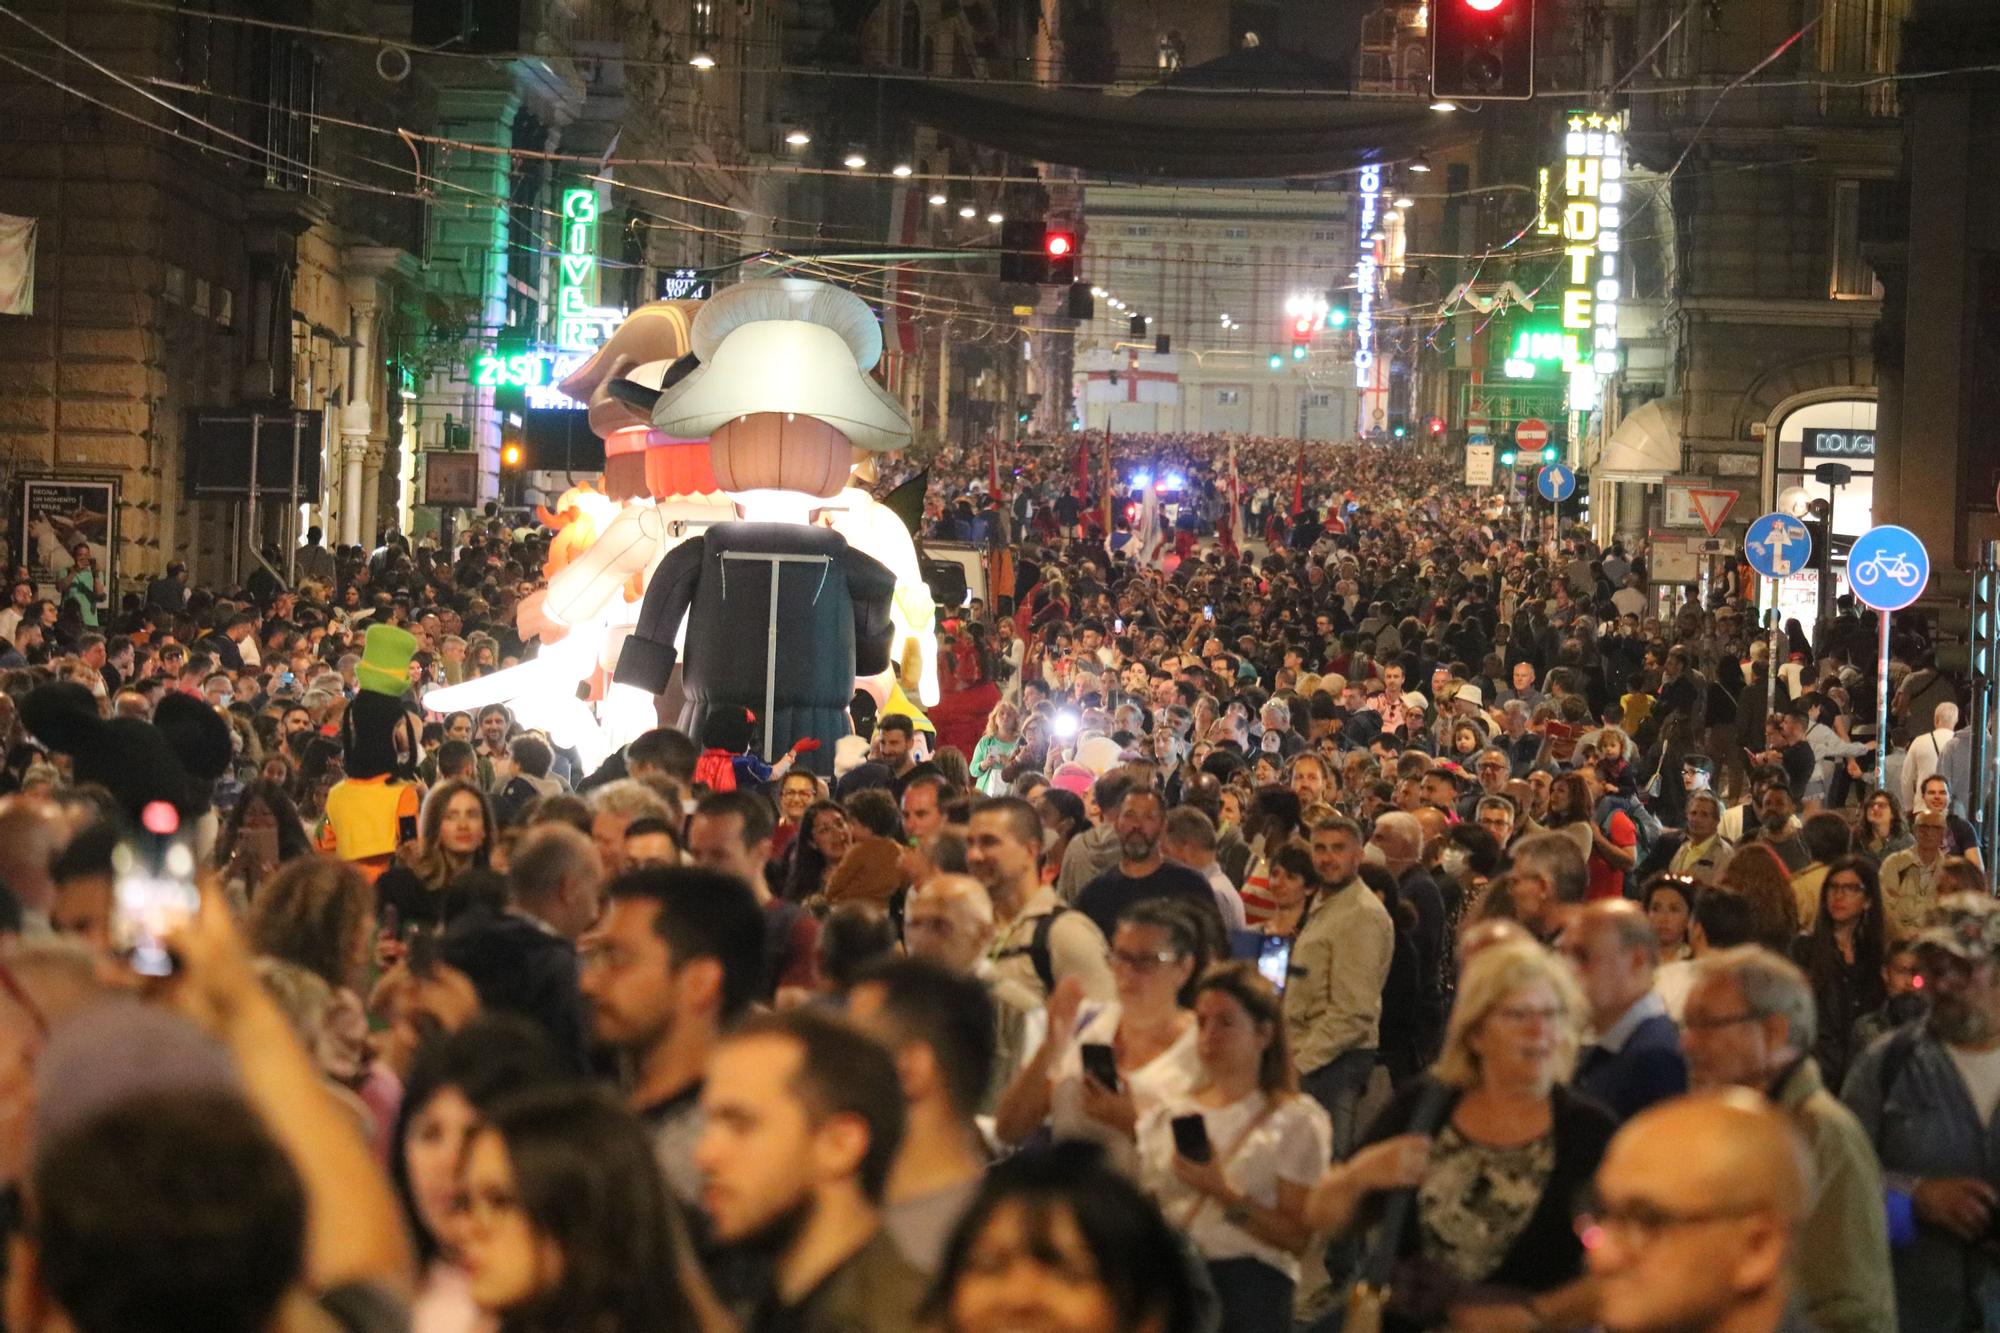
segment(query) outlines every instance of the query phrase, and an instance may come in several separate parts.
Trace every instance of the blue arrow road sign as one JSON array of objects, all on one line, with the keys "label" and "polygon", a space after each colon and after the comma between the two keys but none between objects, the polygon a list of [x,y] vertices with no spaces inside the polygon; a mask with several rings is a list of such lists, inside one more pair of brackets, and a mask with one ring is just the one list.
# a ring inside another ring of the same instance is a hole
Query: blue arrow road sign
[{"label": "blue arrow road sign", "polygon": [[1930,572],[1928,555],[1921,541],[1907,529],[1892,524],[1874,527],[1855,540],[1848,557],[1848,580],[1858,600],[1879,611],[1895,611],[1911,605],[1922,593]]},{"label": "blue arrow road sign", "polygon": [[1575,491],[1575,473],[1568,467],[1561,464],[1551,464],[1541,469],[1537,481],[1537,491],[1545,499],[1558,503],[1568,499]]},{"label": "blue arrow road sign", "polygon": [[1747,561],[1758,574],[1767,578],[1783,578],[1799,571],[1807,562],[1810,549],[1810,533],[1802,521],[1789,515],[1775,512],[1763,515],[1752,523],[1746,536],[1744,550]]}]

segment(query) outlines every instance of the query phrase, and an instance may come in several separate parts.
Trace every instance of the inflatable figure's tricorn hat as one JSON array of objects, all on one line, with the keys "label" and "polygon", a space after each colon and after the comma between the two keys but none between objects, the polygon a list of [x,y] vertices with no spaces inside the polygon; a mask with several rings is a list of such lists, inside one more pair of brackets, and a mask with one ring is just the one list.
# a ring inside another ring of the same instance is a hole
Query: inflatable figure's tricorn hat
[{"label": "inflatable figure's tricorn hat", "polygon": [[829,497],[846,484],[855,451],[888,452],[907,448],[913,434],[907,413],[871,375],[882,354],[881,331],[873,311],[855,294],[820,282],[789,278],[758,280],[727,288],[706,303],[690,331],[698,367],[663,391],[652,414],[655,429],[680,437],[709,437],[715,477],[725,490],[776,489]]}]

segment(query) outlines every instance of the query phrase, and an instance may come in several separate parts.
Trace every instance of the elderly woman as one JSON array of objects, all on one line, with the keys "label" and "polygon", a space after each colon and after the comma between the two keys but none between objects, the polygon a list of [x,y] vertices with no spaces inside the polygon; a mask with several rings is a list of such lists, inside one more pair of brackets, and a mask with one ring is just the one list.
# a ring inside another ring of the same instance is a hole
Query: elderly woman
[{"label": "elderly woman", "polygon": [[[1575,979],[1559,958],[1528,940],[1509,940],[1481,950],[1465,965],[1438,1064],[1394,1094],[1351,1158],[1329,1170],[1314,1189],[1308,1219],[1317,1227],[1341,1234],[1380,1215],[1380,1195],[1413,1188],[1416,1196],[1395,1244],[1400,1267],[1386,1329],[1412,1331],[1450,1323],[1495,1328],[1577,1327],[1592,1322],[1595,1298],[1572,1221],[1573,1201],[1589,1183],[1615,1127],[1608,1113],[1566,1088],[1587,1012]],[[1434,1123],[1416,1123],[1420,1107],[1436,1107]]]}]

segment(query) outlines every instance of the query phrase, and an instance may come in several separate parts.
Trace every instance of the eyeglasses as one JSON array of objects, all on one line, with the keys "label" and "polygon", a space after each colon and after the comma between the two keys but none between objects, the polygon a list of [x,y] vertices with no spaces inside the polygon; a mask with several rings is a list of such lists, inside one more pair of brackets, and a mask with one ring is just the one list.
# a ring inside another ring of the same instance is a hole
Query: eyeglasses
[{"label": "eyeglasses", "polygon": [[1865,896],[1866,889],[1862,882],[1857,879],[1842,879],[1837,881],[1828,881],[1825,887],[1828,893],[1842,892]]},{"label": "eyeglasses", "polygon": [[1179,960],[1183,955],[1174,949],[1141,952],[1114,949],[1109,952],[1109,961],[1114,966],[1123,966],[1139,973],[1149,973]]},{"label": "eyeglasses", "polygon": [[1743,1011],[1736,1014],[1700,1017],[1689,1014],[1684,1015],[1682,1025],[1683,1029],[1704,1032],[1716,1030],[1743,1023],[1762,1020],[1764,1015],[1748,1011]]},{"label": "eyeglasses", "polygon": [[1749,1217],[1766,1210],[1766,1205],[1748,1203],[1689,1210],[1674,1210],[1648,1200],[1637,1199],[1618,1203],[1599,1202],[1573,1219],[1575,1231],[1587,1250],[1598,1248],[1608,1238],[1628,1250],[1640,1250],[1651,1247],[1666,1231]]},{"label": "eyeglasses", "polygon": [[1536,1006],[1510,1005],[1497,1007],[1490,1012],[1490,1016],[1517,1025],[1527,1025],[1560,1021],[1567,1012],[1559,1006]]}]

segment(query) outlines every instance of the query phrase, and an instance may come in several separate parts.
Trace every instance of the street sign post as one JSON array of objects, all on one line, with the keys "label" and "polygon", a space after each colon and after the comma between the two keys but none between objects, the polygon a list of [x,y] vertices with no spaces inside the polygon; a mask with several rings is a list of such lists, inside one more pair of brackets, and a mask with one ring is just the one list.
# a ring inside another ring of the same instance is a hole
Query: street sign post
[{"label": "street sign post", "polygon": [[1806,563],[1811,544],[1810,533],[1801,520],[1780,511],[1762,515],[1752,523],[1745,537],[1744,552],[1746,560],[1760,576],[1774,581],[1767,656],[1767,713],[1775,710],[1780,621],[1777,606],[1777,582],[1789,577]]},{"label": "street sign post", "polygon": [[1928,554],[1919,537],[1898,525],[1880,525],[1857,537],[1849,553],[1848,581],[1858,600],[1878,612],[1879,627],[1876,774],[1878,790],[1885,786],[1889,728],[1888,706],[1889,642],[1891,613],[1909,606],[1922,594],[1930,573]]},{"label": "street sign post", "polygon": [[[1560,545],[1560,504],[1576,491],[1575,473],[1567,466],[1560,464],[1548,464],[1539,471],[1536,484],[1538,493],[1551,502],[1553,507],[1553,539],[1559,553]],[[1546,439],[1546,426],[1539,422],[1525,423],[1517,431],[1517,439],[1522,438],[1522,433],[1531,424],[1540,427]]]}]

